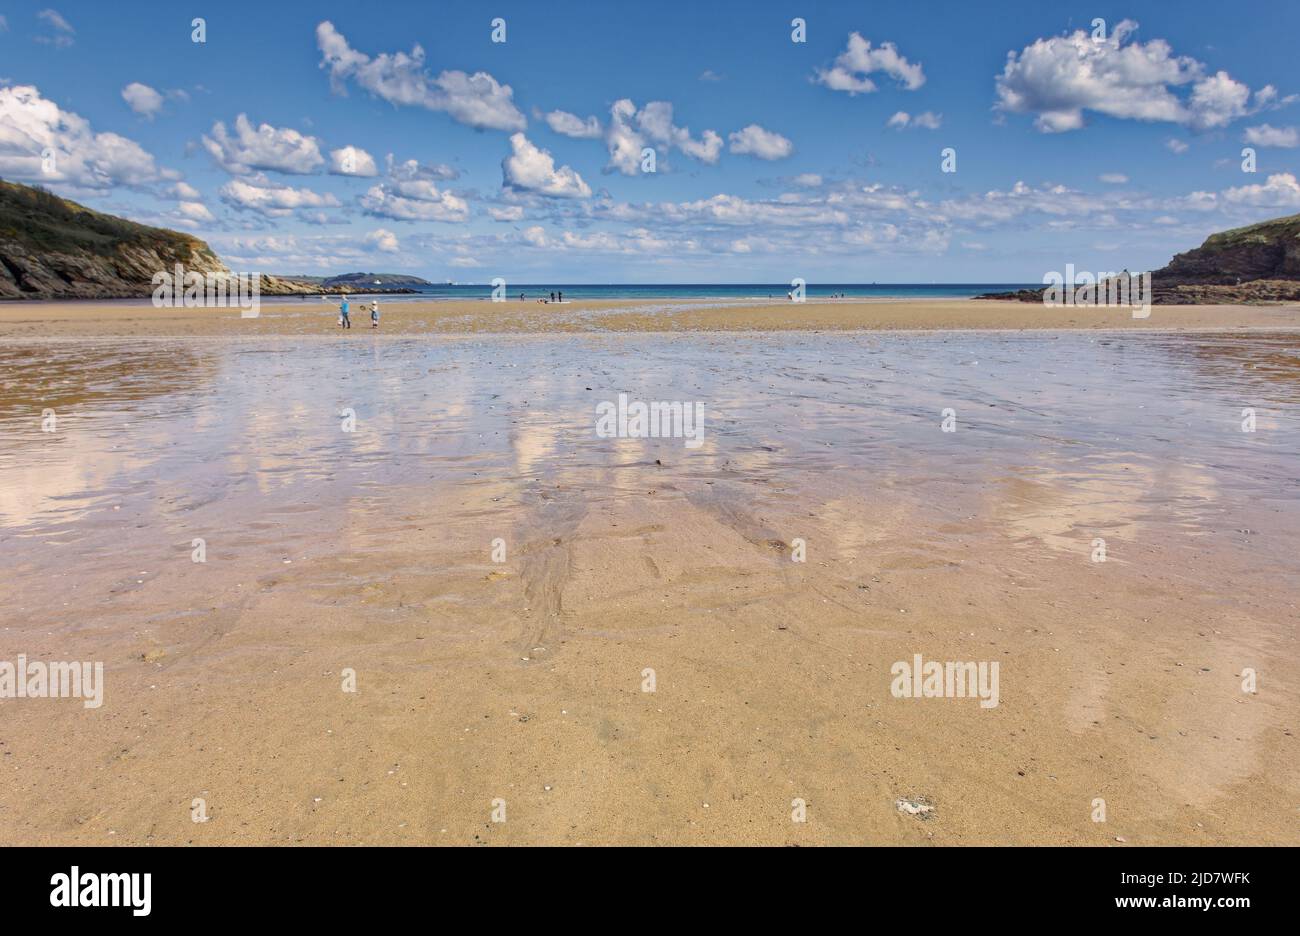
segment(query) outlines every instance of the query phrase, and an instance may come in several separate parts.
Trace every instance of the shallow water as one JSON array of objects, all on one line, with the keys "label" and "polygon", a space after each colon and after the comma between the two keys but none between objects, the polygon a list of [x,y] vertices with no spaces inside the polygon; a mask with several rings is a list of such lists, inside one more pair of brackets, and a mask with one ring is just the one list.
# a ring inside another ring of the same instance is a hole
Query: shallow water
[{"label": "shallow water", "polygon": [[[835,470],[897,472],[907,468],[959,478],[1035,464],[1060,470],[1100,459],[1120,459],[1160,470],[1176,465],[1209,473],[1222,493],[1289,500],[1300,475],[1300,343],[1294,337],[987,335],[614,336],[546,338],[428,339],[380,338],[345,346],[329,340],[198,340],[25,342],[0,350],[0,469],[6,477],[0,515],[8,533],[36,537],[104,509],[148,500],[156,510],[177,511],[250,492],[272,499],[314,487],[324,500],[386,485],[464,478],[477,472],[548,475],[666,452],[683,467],[706,472],[727,461],[770,473]],[[675,440],[601,440],[595,436],[595,406],[624,392],[632,399],[703,403],[705,442],[694,452]],[[1255,433],[1240,430],[1246,408],[1255,410]],[[942,432],[943,410],[954,410],[955,432]],[[42,412],[54,410],[54,432],[42,432]],[[353,431],[343,431],[346,410],[356,413]]]}]

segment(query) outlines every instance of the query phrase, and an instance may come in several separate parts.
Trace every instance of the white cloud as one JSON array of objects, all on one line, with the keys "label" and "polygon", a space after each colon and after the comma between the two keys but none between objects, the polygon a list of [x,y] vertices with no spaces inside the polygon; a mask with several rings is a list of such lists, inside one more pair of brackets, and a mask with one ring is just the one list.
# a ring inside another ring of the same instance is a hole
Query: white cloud
[{"label": "white cloud", "polygon": [[222,121],[214,123],[211,135],[202,136],[202,144],[224,170],[236,175],[245,175],[257,170],[268,170],[291,174],[309,174],[324,162],[319,147],[319,141],[290,128],[276,128],[264,122],[255,129],[244,113],[240,113],[234,123],[234,135],[230,134]]},{"label": "white cloud", "polygon": [[122,98],[134,112],[151,120],[161,111],[164,101],[163,95],[151,87],[139,82],[132,82],[124,87],[121,92]]},{"label": "white cloud", "polygon": [[605,138],[610,157],[607,168],[630,176],[640,172],[642,150],[650,143],[661,151],[659,157],[675,147],[692,158],[707,164],[716,164],[724,144],[721,136],[712,130],[705,130],[699,138],[692,137],[689,128],[677,127],[673,121],[673,104],[662,101],[651,101],[639,110],[630,99],[621,99],[612,104],[610,121]]},{"label": "white cloud", "polygon": [[214,232],[206,237],[223,258],[228,260],[233,268],[248,270],[287,270],[294,272],[318,271],[336,273],[342,268],[360,269],[372,256],[364,242],[353,234],[324,236],[318,235],[305,236],[278,234],[250,236],[244,235],[230,235]]},{"label": "white cloud", "polygon": [[75,30],[67,20],[58,11],[48,8],[40,11],[36,14],[37,18],[49,24],[54,29],[54,35],[38,35],[34,37],[35,41],[45,44],[51,44],[60,48],[70,47],[74,41]]},{"label": "white cloud", "polygon": [[528,140],[523,133],[515,133],[510,138],[512,152],[502,162],[504,185],[517,190],[531,191],[556,198],[588,198],[591,194],[591,189],[575,170],[568,166],[563,166],[557,169],[550,153],[537,147]]},{"label": "white cloud", "polygon": [[1180,155],[1184,153],[1189,149],[1189,145],[1185,142],[1174,138],[1170,138],[1165,141],[1165,147],[1174,153]]},{"label": "white cloud", "polygon": [[767,130],[756,124],[750,124],[741,130],[729,134],[730,152],[738,154],[748,154],[764,160],[775,160],[788,157],[793,151],[793,144],[789,139],[778,133]]},{"label": "white cloud", "polygon": [[823,183],[823,178],[820,174],[812,173],[803,173],[794,177],[792,181],[794,185],[805,188],[815,188],[820,187]]},{"label": "white cloud", "polygon": [[1099,176],[1099,180],[1104,183],[1111,184],[1127,184],[1129,180],[1128,176],[1121,173],[1104,173]]},{"label": "white cloud", "polygon": [[[177,175],[157,168],[151,154],[131,140],[113,133],[95,133],[86,119],[42,97],[35,85],[0,86],[0,176],[46,184],[66,184],[80,188],[103,190],[119,185],[139,186]],[[52,153],[52,160],[42,159],[45,152]]]},{"label": "white cloud", "polygon": [[[1006,112],[1036,114],[1035,124],[1041,132],[1065,132],[1083,127],[1085,110],[1117,118],[1180,124],[1199,130],[1221,127],[1249,113],[1250,89],[1221,70],[1206,76],[1204,65],[1189,56],[1175,56],[1165,39],[1153,39],[1145,43],[1127,41],[1138,28],[1138,23],[1124,19],[1104,41],[1080,29],[1068,35],[1036,40],[1018,53],[1009,52],[1003,72],[996,79],[997,107]],[[1270,85],[1256,92],[1255,109],[1270,103],[1277,93]],[[1185,98],[1175,94],[1175,89],[1191,86]]]},{"label": "white cloud", "polygon": [[180,215],[186,219],[198,222],[211,222],[215,220],[208,208],[200,202],[192,201],[183,201],[178,204],[177,209]]},{"label": "white cloud", "polygon": [[176,197],[183,200],[192,201],[198,200],[201,196],[200,192],[192,186],[183,181],[178,181],[172,186],[171,191]]},{"label": "white cloud", "polygon": [[487,209],[489,214],[494,220],[502,222],[513,222],[522,220],[524,217],[524,210],[523,206],[517,205],[512,206],[496,207]]},{"label": "white cloud", "polygon": [[378,170],[374,158],[365,150],[352,146],[346,146],[330,152],[330,173],[338,175],[346,175],[362,177],[373,177],[378,175]]},{"label": "white cloud", "polygon": [[339,201],[330,193],[321,194],[306,188],[297,188],[273,183],[263,176],[257,176],[250,178],[235,178],[222,187],[219,193],[223,201],[238,209],[252,211],[274,218],[287,217],[300,210],[339,206]]},{"label": "white cloud", "polygon": [[453,223],[465,222],[469,217],[469,204],[465,199],[439,188],[438,181],[456,177],[456,170],[444,165],[423,165],[414,159],[395,164],[391,154],[387,157],[388,173],[384,182],[371,187],[360,200],[363,210],[371,216],[403,221],[439,221]]},{"label": "white cloud", "polygon": [[1261,125],[1245,128],[1244,142],[1256,146],[1286,148],[1294,148],[1300,145],[1300,131],[1295,127],[1273,127],[1266,123]]},{"label": "white cloud", "polygon": [[897,111],[887,122],[887,126],[902,129],[909,127],[916,127],[928,129],[940,129],[942,122],[942,115],[927,111],[913,116],[904,111]]},{"label": "white cloud", "polygon": [[386,157],[387,173],[395,179],[408,181],[415,180],[425,180],[444,181],[457,179],[460,174],[454,167],[444,164],[422,164],[413,159],[396,164],[393,154],[389,153]]},{"label": "white cloud", "polygon": [[1280,173],[1268,176],[1265,184],[1255,184],[1227,189],[1222,193],[1224,200],[1231,204],[1279,209],[1300,207],[1300,183],[1292,173]]},{"label": "white cloud", "polygon": [[833,90],[848,92],[851,96],[861,93],[870,93],[878,90],[875,82],[868,76],[875,73],[883,73],[893,78],[906,90],[916,90],[925,84],[925,77],[920,63],[912,64],[898,52],[893,42],[884,42],[877,49],[858,33],[854,32],[849,35],[847,48],[835,60],[831,69],[818,69],[815,81]]},{"label": "white cloud", "polygon": [[48,8],[37,12],[37,18],[47,22],[58,31],[73,34],[75,31],[68,21],[58,11]]},{"label": "white cloud", "polygon": [[372,186],[361,200],[362,207],[369,215],[404,221],[429,221],[462,222],[467,220],[469,215],[468,203],[450,192],[440,191],[431,182],[426,197],[417,198],[402,195],[383,185]]},{"label": "white cloud", "polygon": [[328,21],[323,21],[316,28],[318,48],[322,54],[321,68],[328,68],[332,86],[340,92],[349,78],[373,95],[396,105],[415,106],[446,113],[459,122],[478,128],[517,131],[526,127],[526,119],[513,102],[513,91],[509,85],[502,85],[486,72],[467,73],[451,70],[432,76],[425,67],[425,53],[420,45],[414,45],[411,53],[381,53],[373,58],[350,47],[345,37]]},{"label": "white cloud", "polygon": [[396,253],[400,251],[400,241],[393,231],[383,228],[379,228],[365,235],[365,240],[381,252],[390,253]]},{"label": "white cloud", "polygon": [[412,159],[394,165],[390,154],[388,175],[385,182],[371,187],[359,202],[368,215],[402,221],[439,221],[457,223],[469,220],[469,205],[466,200],[438,187],[437,182],[455,176],[455,171],[445,166],[425,166]]},{"label": "white cloud", "polygon": [[594,116],[588,117],[585,121],[572,113],[557,110],[545,114],[545,121],[554,132],[577,139],[596,139],[602,137],[603,129],[599,120]]}]

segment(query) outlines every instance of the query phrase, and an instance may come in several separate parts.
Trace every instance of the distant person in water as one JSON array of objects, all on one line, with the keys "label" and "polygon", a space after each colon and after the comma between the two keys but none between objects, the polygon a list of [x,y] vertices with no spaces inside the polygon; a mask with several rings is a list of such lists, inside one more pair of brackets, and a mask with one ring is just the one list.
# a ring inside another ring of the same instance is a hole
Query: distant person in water
[{"label": "distant person in water", "polygon": [[550,294],[550,302],[555,302],[556,300],[556,295],[554,291],[553,290]]},{"label": "distant person in water", "polygon": [[559,293],[558,291],[558,301],[562,303],[563,301],[563,294],[561,290]]},{"label": "distant person in water", "polygon": [[350,311],[349,302],[345,294],[340,305],[340,326],[346,329],[350,329]]},{"label": "distant person in water", "polygon": [[377,328],[379,325],[379,317],[380,315],[377,300],[372,300],[370,313],[372,328]]}]

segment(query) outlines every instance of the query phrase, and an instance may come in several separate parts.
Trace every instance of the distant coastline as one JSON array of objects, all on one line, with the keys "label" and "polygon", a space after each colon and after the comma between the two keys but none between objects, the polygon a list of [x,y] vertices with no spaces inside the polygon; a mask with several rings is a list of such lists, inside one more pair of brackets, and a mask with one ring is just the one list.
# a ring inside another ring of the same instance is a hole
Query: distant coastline
[{"label": "distant coastline", "polygon": [[[631,284],[516,283],[507,282],[505,293],[508,300],[517,300],[522,293],[530,301],[562,293],[566,300],[609,300],[628,299],[651,300],[700,299],[709,300],[785,300],[791,289],[790,283]],[[804,296],[810,300],[826,300],[841,296],[847,300],[961,299],[991,292],[1009,292],[1033,286],[1019,283],[967,283],[945,284],[874,283],[866,284],[827,283],[807,283]],[[410,287],[409,299],[422,301],[486,299],[491,296],[492,286],[487,283],[475,284],[431,284]]]}]

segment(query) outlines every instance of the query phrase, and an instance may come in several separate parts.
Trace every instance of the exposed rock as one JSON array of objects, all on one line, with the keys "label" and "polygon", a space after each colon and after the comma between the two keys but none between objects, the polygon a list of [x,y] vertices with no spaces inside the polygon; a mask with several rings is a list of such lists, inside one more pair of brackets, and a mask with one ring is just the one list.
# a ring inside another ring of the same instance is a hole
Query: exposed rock
[{"label": "exposed rock", "polygon": [[[1300,301],[1300,214],[1213,234],[1198,248],[1176,255],[1167,266],[1152,272],[1152,303],[1164,305],[1191,304],[1243,304]],[[1045,289],[1024,289],[1019,291],[982,295],[976,298],[1010,300],[1041,303]]]},{"label": "exposed rock", "polygon": [[1211,235],[1199,248],[1176,255],[1166,267],[1153,272],[1153,282],[1156,286],[1169,287],[1184,285],[1237,285],[1256,280],[1279,281],[1283,280],[1300,281],[1300,215],[1293,215]]},{"label": "exposed rock", "polygon": [[[153,292],[152,278],[157,272],[172,272],[178,264],[187,272],[230,276],[230,271],[205,242],[193,235],[144,225],[93,210],[41,189],[0,180],[0,299],[89,299],[149,297]],[[313,295],[362,291],[362,285],[346,282],[330,285],[261,274],[261,295]],[[397,286],[374,287],[364,286],[364,292],[409,293],[415,290]]]}]

